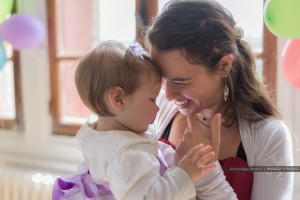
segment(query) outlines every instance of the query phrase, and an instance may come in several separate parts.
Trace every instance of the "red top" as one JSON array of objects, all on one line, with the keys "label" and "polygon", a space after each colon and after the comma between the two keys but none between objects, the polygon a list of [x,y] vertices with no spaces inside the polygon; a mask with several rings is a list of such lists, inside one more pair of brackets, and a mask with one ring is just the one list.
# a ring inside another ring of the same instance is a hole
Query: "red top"
[{"label": "red top", "polygon": [[252,191],[253,181],[253,172],[247,171],[230,171],[229,172],[228,167],[237,167],[239,166],[248,167],[248,165],[246,161],[238,157],[231,157],[223,160],[219,160],[220,164],[221,165],[225,175],[226,179],[233,189],[236,194],[238,199],[241,200],[250,200]]},{"label": "red top", "polygon": [[160,138],[159,141],[160,141],[171,146],[174,150],[177,148],[166,139],[164,138]]}]

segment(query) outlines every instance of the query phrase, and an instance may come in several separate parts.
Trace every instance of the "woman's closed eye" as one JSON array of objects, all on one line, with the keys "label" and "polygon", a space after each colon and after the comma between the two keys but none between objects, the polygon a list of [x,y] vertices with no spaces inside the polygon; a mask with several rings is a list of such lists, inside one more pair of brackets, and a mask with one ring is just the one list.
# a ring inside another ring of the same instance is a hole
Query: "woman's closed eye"
[{"label": "woman's closed eye", "polygon": [[167,79],[169,80],[164,79],[164,82],[170,82],[175,85],[182,86],[187,86],[191,84],[200,77],[199,75],[201,74],[197,74],[197,75],[191,78],[182,78],[176,79],[178,78],[172,79]]},{"label": "woman's closed eye", "polygon": [[190,84],[190,81],[172,81],[173,84],[182,86],[186,86]]},{"label": "woman's closed eye", "polygon": [[187,83],[188,82],[177,81],[173,81],[173,83],[183,85]]}]

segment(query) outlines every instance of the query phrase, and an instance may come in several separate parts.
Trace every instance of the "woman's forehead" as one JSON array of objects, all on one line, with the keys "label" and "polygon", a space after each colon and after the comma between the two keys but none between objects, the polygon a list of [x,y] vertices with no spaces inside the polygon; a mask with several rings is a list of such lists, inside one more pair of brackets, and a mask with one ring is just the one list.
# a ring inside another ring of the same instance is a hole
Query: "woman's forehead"
[{"label": "woman's forehead", "polygon": [[199,66],[201,65],[192,64],[189,62],[180,50],[176,50],[161,52],[154,50],[155,51],[151,51],[151,55],[155,61],[156,62],[157,62],[159,66],[162,70],[164,78],[177,79],[183,79],[188,78],[196,73],[200,73],[199,72],[203,67]]}]

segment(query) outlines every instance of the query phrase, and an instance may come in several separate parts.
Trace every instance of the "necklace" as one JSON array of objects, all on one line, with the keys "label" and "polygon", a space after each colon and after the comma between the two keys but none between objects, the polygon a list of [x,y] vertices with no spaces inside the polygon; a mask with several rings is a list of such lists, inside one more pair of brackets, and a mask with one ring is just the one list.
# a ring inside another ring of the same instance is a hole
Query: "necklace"
[{"label": "necklace", "polygon": [[[211,128],[211,118],[204,117],[197,115],[197,118],[200,123],[206,127]],[[233,125],[234,121],[229,125],[225,125],[225,122],[222,118],[221,121],[221,127],[231,127]]]}]

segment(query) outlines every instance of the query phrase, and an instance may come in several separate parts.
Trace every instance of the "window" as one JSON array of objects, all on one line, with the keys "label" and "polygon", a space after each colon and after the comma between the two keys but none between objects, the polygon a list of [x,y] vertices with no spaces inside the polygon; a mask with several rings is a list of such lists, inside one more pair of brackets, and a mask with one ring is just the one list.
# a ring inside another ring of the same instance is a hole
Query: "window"
[{"label": "window", "polygon": [[84,0],[47,0],[48,14],[49,48],[51,83],[51,93],[50,110],[53,120],[53,131],[57,134],[68,134],[73,135],[78,129],[90,112],[82,103],[76,91],[74,83],[74,74],[77,63],[81,55],[87,50],[93,47],[100,40],[114,39],[129,43],[141,39],[136,36],[144,22],[146,24],[145,19],[158,9],[153,6],[157,5],[151,0],[139,0],[135,1],[129,0],[92,0],[88,1]]},{"label": "window", "polygon": [[51,93],[50,110],[53,120],[53,131],[56,133],[68,134],[75,133],[77,128],[75,125],[82,123],[80,117],[88,116],[89,112],[81,103],[75,89],[73,78],[75,67],[81,54],[87,49],[91,48],[93,43],[93,33],[98,28],[93,26],[93,5],[94,1],[74,0],[66,0],[56,1],[48,0],[47,2],[49,21],[48,19],[49,39],[49,49],[51,84]]},{"label": "window", "polygon": [[[125,0],[121,1],[117,0],[47,0],[48,15],[50,71],[51,77],[51,93],[50,110],[53,121],[53,133],[60,134],[74,135],[90,112],[81,102],[74,85],[74,74],[77,63],[81,55],[87,50],[92,48],[99,40],[114,39],[130,43],[137,41],[141,41],[140,34],[141,28],[149,22],[150,17],[155,15],[168,0]],[[230,9],[240,25],[244,28],[246,40],[252,45],[255,51],[258,67],[258,71],[265,76],[269,89],[275,96],[276,80],[276,46],[276,37],[271,34],[263,25],[263,0],[237,2],[233,0],[218,0],[225,6]],[[244,15],[250,7],[257,12],[254,16]]]}]

